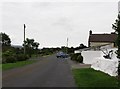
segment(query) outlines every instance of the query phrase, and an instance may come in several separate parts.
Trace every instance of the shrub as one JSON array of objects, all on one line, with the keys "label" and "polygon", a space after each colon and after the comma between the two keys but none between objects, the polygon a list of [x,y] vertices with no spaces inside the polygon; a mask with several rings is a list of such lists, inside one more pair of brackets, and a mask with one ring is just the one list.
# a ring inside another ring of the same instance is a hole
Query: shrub
[{"label": "shrub", "polygon": [[4,58],[2,58],[2,62],[3,64],[6,63],[6,59]]},{"label": "shrub", "polygon": [[118,51],[118,50],[114,52],[117,54],[117,58],[119,58],[120,60],[120,53]]},{"label": "shrub", "polygon": [[71,56],[71,60],[75,61],[77,58],[77,54],[72,54]]},{"label": "shrub", "polygon": [[14,52],[11,50],[9,50],[3,53],[2,54],[2,63],[12,63],[16,62],[16,58]]},{"label": "shrub", "polygon": [[8,56],[4,59],[4,63],[15,63],[16,62],[16,58],[13,54],[12,56]]},{"label": "shrub", "polygon": [[82,58],[81,53],[76,53],[71,55],[71,60],[76,61],[82,63],[83,63],[83,56]]},{"label": "shrub", "polygon": [[7,50],[6,52],[2,53],[2,63],[13,63],[17,61],[24,61],[28,59],[29,57],[27,55],[21,54],[16,54],[11,50]]},{"label": "shrub", "polygon": [[119,61],[118,70],[118,75],[120,75],[120,63]]},{"label": "shrub", "polygon": [[10,56],[14,54],[11,50],[9,50],[7,51],[3,53],[2,52],[2,57],[6,57]]},{"label": "shrub", "polygon": [[72,54],[70,55],[71,59],[72,61],[73,59],[74,54]]},{"label": "shrub", "polygon": [[77,61],[80,63],[83,63],[83,56],[82,55],[78,55],[77,57]]},{"label": "shrub", "polygon": [[30,58],[29,57],[28,55],[21,54],[20,54],[16,55],[17,62],[18,61],[24,61]]}]

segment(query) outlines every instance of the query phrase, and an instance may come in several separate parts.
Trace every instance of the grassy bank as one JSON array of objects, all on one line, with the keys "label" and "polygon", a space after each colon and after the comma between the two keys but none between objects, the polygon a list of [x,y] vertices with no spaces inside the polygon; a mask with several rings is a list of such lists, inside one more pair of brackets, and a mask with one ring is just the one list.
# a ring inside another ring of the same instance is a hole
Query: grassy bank
[{"label": "grassy bank", "polygon": [[80,86],[80,89],[104,89],[102,88],[107,89],[118,89],[115,87],[118,87],[118,80],[114,77],[112,77],[102,72],[93,70],[94,69],[88,68],[84,68],[82,69],[73,69],[73,73],[75,80],[76,83],[79,88]]},{"label": "grassy bank", "polygon": [[26,61],[22,61],[14,63],[12,63],[0,64],[1,66],[2,64],[2,69],[3,71],[6,70],[19,67],[23,66],[34,63],[35,62],[37,61],[35,60],[30,60]]},{"label": "grassy bank", "polygon": [[37,59],[41,57],[46,57],[51,55],[48,55],[40,56],[41,55],[37,56],[35,55],[31,57],[30,60],[24,61],[19,61],[15,63],[12,63],[0,64],[0,69],[1,67],[3,71],[6,70],[15,68],[24,66],[30,64],[35,63],[33,62],[37,62],[36,58]]}]

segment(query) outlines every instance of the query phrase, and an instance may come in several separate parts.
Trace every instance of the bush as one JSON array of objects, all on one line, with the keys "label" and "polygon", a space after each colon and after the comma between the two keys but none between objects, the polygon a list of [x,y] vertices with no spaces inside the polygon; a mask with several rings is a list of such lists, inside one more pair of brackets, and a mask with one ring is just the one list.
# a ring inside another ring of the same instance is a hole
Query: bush
[{"label": "bush", "polygon": [[4,58],[2,58],[2,62],[3,64],[6,63],[6,59]]},{"label": "bush", "polygon": [[8,56],[4,58],[3,59],[2,63],[15,63],[16,61],[16,59],[14,55],[10,56]]},{"label": "bush", "polygon": [[77,56],[77,60],[79,63],[83,63],[83,56],[79,55]]},{"label": "bush", "polygon": [[6,52],[2,53],[2,63],[13,63],[17,61],[24,61],[28,59],[29,57],[27,55],[21,54],[17,54],[12,51],[14,50],[7,50]]},{"label": "bush", "polygon": [[77,54],[72,54],[71,56],[71,60],[76,61],[80,63],[83,63],[83,58],[81,54],[82,53],[75,53]]},{"label": "bush", "polygon": [[3,53],[2,52],[2,57],[6,57],[10,56],[14,54],[14,52],[10,50],[7,51]]},{"label": "bush", "polygon": [[118,70],[118,75],[120,75],[120,63],[119,61]]},{"label": "bush", "polygon": [[120,60],[120,52],[118,52],[118,49],[115,53],[117,54],[117,58],[119,58]]},{"label": "bush", "polygon": [[74,54],[71,54],[70,56],[72,61],[74,59],[73,56],[74,58]]},{"label": "bush", "polygon": [[77,54],[72,54],[71,56],[71,60],[75,61],[77,58]]},{"label": "bush", "polygon": [[9,50],[3,53],[2,54],[2,63],[12,63],[16,62],[16,58],[14,52],[11,50]]},{"label": "bush", "polygon": [[30,58],[29,57],[28,55],[21,54],[20,54],[16,55],[17,62],[18,61],[24,61]]}]

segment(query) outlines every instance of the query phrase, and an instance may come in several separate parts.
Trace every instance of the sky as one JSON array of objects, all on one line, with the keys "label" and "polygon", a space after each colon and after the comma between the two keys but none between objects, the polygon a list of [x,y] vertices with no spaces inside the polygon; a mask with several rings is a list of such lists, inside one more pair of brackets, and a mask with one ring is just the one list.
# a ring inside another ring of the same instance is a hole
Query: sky
[{"label": "sky", "polygon": [[118,1],[116,0],[111,0],[104,2],[105,1],[100,1],[98,2],[94,0],[89,2],[85,0],[84,2],[81,0],[81,2],[77,0],[67,0],[66,2],[62,0],[60,1],[49,0],[43,1],[45,0],[38,1],[34,0],[36,1],[31,0],[28,2],[24,0],[19,1],[9,1],[5,0],[7,1],[1,2],[0,6],[1,8],[2,6],[0,16],[1,14],[1,25],[0,32],[4,32],[10,36],[12,43],[10,44],[19,45],[23,45],[24,35],[23,25],[26,24],[26,38],[34,39],[36,41],[40,43],[40,44],[39,48],[48,47],[57,47],[66,46],[67,42],[67,37],[68,39],[68,46],[71,47],[75,47],[80,46],[78,45],[82,43],[87,46],[88,44],[89,30],[92,30],[94,34],[95,33],[109,33],[113,32],[112,25],[117,17],[118,11]]}]

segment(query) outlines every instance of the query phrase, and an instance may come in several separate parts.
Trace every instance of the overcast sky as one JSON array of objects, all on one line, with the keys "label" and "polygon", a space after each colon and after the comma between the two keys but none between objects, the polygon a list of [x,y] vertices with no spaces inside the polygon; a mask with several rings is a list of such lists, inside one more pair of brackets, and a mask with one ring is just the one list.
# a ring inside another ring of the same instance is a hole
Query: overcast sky
[{"label": "overcast sky", "polygon": [[36,2],[31,1],[33,2],[2,2],[1,7],[2,5],[2,32],[4,32],[10,36],[13,45],[22,45],[23,41],[23,24],[26,24],[26,38],[34,38],[35,40],[36,41],[40,43],[40,48],[45,47],[57,47],[66,46],[66,42],[67,36],[69,39],[69,47],[74,46],[74,47],[79,46],[80,42],[86,45],[88,45],[89,30],[92,30],[94,34],[95,33],[109,33],[113,32],[112,25],[117,17],[118,9],[118,3],[116,2],[74,2],[76,1],[68,2],[49,2],[51,1],[43,2]]}]

